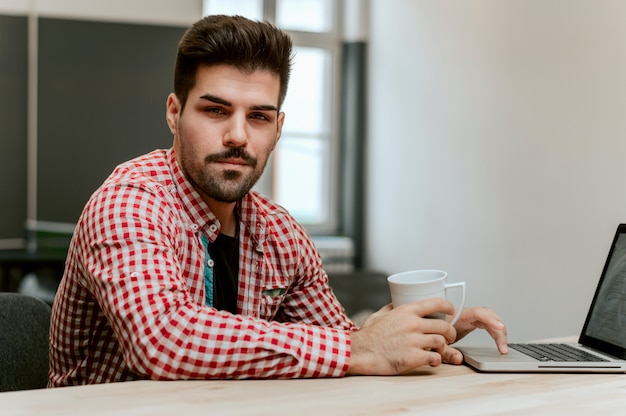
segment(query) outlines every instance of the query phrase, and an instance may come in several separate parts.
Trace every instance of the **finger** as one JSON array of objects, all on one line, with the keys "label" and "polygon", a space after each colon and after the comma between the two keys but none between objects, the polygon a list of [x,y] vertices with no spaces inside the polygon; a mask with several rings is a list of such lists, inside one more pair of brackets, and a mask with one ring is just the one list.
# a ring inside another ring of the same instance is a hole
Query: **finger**
[{"label": "finger", "polygon": [[417,345],[413,353],[419,365],[424,365],[425,362],[430,366],[439,366],[444,360],[443,355],[448,347],[445,339],[440,335],[436,335],[421,335],[419,345]]},{"label": "finger", "polygon": [[447,314],[454,311],[454,307],[451,303],[444,299],[438,298],[433,298],[425,300],[402,305],[395,309],[395,313],[409,314],[412,316],[410,320],[410,331],[419,334],[435,334],[443,336],[447,343],[453,343],[457,338],[457,334],[456,330],[450,323],[443,319],[438,319],[426,317],[436,312]]},{"label": "finger", "polygon": [[448,346],[446,346],[442,355],[442,358],[444,362],[451,364],[459,365],[463,363],[463,357],[462,353],[458,350],[452,347]]},{"label": "finger", "polygon": [[432,298],[424,300],[418,301],[402,305],[398,308],[408,309],[419,316],[424,317],[438,313],[442,313],[446,315],[454,315],[455,309],[451,302],[442,298]]},{"label": "finger", "polygon": [[504,354],[508,353],[507,340],[507,330],[505,325],[497,314],[491,308],[483,307],[468,308],[463,311],[461,319],[460,318],[456,325],[458,336],[457,341],[462,338],[474,329],[478,328],[485,329],[494,340],[500,353]]},{"label": "finger", "polygon": [[381,308],[380,308],[378,312],[387,312],[393,309],[393,305],[390,303],[385,305]]},{"label": "finger", "polygon": [[496,330],[492,329],[487,329],[487,331],[494,340],[500,353],[503,354],[508,354],[508,347],[507,332],[506,327],[501,328]]},{"label": "finger", "polygon": [[457,337],[456,329],[446,321],[441,319],[422,318],[420,324],[420,331],[425,334],[429,334],[442,336],[445,341],[443,345],[455,342]]},{"label": "finger", "polygon": [[504,329],[504,324],[502,320],[491,308],[484,307],[479,309],[479,315],[480,319],[479,320],[487,325],[487,327],[491,328],[495,330],[499,330]]},{"label": "finger", "polygon": [[418,350],[413,354],[414,360],[407,362],[407,366],[402,372],[410,371],[422,366],[427,365],[431,367],[436,367],[442,364],[444,360],[441,354],[435,351],[425,350]]},{"label": "finger", "polygon": [[422,341],[428,342],[420,347],[422,348],[418,348],[418,351],[424,351],[428,352],[435,353],[441,357],[443,363],[445,359],[447,353],[449,355],[448,349],[449,347],[447,342],[442,336],[438,335],[424,335],[422,337]]},{"label": "finger", "polygon": [[463,337],[475,329],[479,328],[491,331],[505,331],[505,325],[499,317],[494,311],[488,308],[475,308],[470,308],[464,309],[459,319],[455,325],[460,337],[459,339]]},{"label": "finger", "polygon": [[508,353],[507,340],[507,330],[505,325],[497,314],[490,308],[484,307],[482,308],[477,308],[477,315],[482,328],[486,329],[489,334],[494,340],[500,353],[504,354]]},{"label": "finger", "polygon": [[504,325],[501,318],[492,309],[485,307],[476,307],[472,308],[468,308],[463,311],[462,317],[462,321],[465,323],[474,325],[475,327],[486,328],[490,327],[496,329],[501,329]]},{"label": "finger", "polygon": [[424,351],[425,354],[427,354],[428,365],[432,367],[436,367],[442,364],[443,360],[443,358],[439,353],[428,351]]},{"label": "finger", "polygon": [[444,362],[442,354],[443,354],[447,346],[445,339],[440,335],[428,335],[422,334],[415,337],[408,348],[403,352],[404,359],[398,360],[391,366],[395,368],[396,373],[401,373],[412,370],[421,366],[427,365],[433,367],[438,366]]}]

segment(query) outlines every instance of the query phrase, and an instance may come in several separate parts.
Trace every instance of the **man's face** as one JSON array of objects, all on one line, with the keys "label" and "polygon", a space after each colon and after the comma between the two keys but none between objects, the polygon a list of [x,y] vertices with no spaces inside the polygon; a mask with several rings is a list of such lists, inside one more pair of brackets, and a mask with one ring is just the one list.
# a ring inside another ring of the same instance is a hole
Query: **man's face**
[{"label": "man's face", "polygon": [[280,137],[285,114],[278,112],[279,76],[265,70],[242,72],[234,67],[226,65],[212,66],[202,66],[198,69],[195,86],[190,90],[184,109],[176,96],[172,94],[168,97],[166,118],[174,137],[174,149],[179,164],[185,174],[202,196],[220,202],[237,202],[248,192],[260,177],[271,153]]}]

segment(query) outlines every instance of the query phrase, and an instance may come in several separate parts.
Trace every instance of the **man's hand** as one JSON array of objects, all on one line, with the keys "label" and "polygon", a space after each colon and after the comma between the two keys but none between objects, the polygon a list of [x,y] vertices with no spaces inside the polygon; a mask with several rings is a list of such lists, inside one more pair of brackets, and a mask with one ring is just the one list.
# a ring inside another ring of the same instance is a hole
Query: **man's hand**
[{"label": "man's hand", "polygon": [[[461,314],[455,325],[457,333],[457,337],[456,341],[458,341],[477,328],[484,329],[489,333],[494,340],[499,351],[502,355],[508,353],[507,340],[507,332],[504,323],[492,309],[484,307],[473,307],[464,309]],[[443,353],[443,361],[452,364],[462,364],[463,357],[461,352],[449,346],[446,346]]]},{"label": "man's hand", "polygon": [[[444,320],[423,318],[438,311],[450,315],[454,315],[454,307],[449,301],[439,298],[434,298],[423,301],[407,304],[394,309],[391,305],[387,305],[371,316],[360,329],[351,334],[351,355],[348,374],[373,375],[390,375],[399,374],[424,365],[437,366],[441,364],[450,343],[457,339],[456,329]],[[467,330],[469,323],[463,321],[462,329]],[[463,313],[456,325],[463,320]]]}]

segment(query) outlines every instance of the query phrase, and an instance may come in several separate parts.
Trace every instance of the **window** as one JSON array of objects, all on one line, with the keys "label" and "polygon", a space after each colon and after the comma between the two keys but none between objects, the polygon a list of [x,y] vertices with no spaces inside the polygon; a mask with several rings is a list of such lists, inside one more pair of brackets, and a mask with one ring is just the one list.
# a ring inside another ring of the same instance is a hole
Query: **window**
[{"label": "window", "polygon": [[268,20],[273,22],[291,35],[294,42],[295,57],[289,89],[283,108],[286,115],[282,136],[261,179],[255,188],[288,209],[293,216],[313,234],[333,234],[338,228],[337,198],[338,182],[338,129],[339,72],[341,44],[338,9],[340,2],[328,0],[203,0],[203,15],[214,14],[242,15],[255,20]]}]

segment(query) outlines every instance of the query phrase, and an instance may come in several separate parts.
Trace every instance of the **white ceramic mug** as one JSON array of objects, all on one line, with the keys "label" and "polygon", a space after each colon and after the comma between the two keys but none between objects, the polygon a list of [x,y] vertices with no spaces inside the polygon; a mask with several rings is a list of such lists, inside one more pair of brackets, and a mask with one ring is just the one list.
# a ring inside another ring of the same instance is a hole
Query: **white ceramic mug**
[{"label": "white ceramic mug", "polygon": [[[464,306],[466,282],[447,283],[447,272],[439,270],[414,270],[391,275],[387,278],[391,294],[392,302],[394,307],[404,304],[436,297],[447,299],[447,289],[457,287],[462,288],[462,294],[460,304],[456,311],[455,315],[450,322],[452,325],[457,321]],[[441,313],[437,313],[430,317],[445,319],[445,314]]]}]

